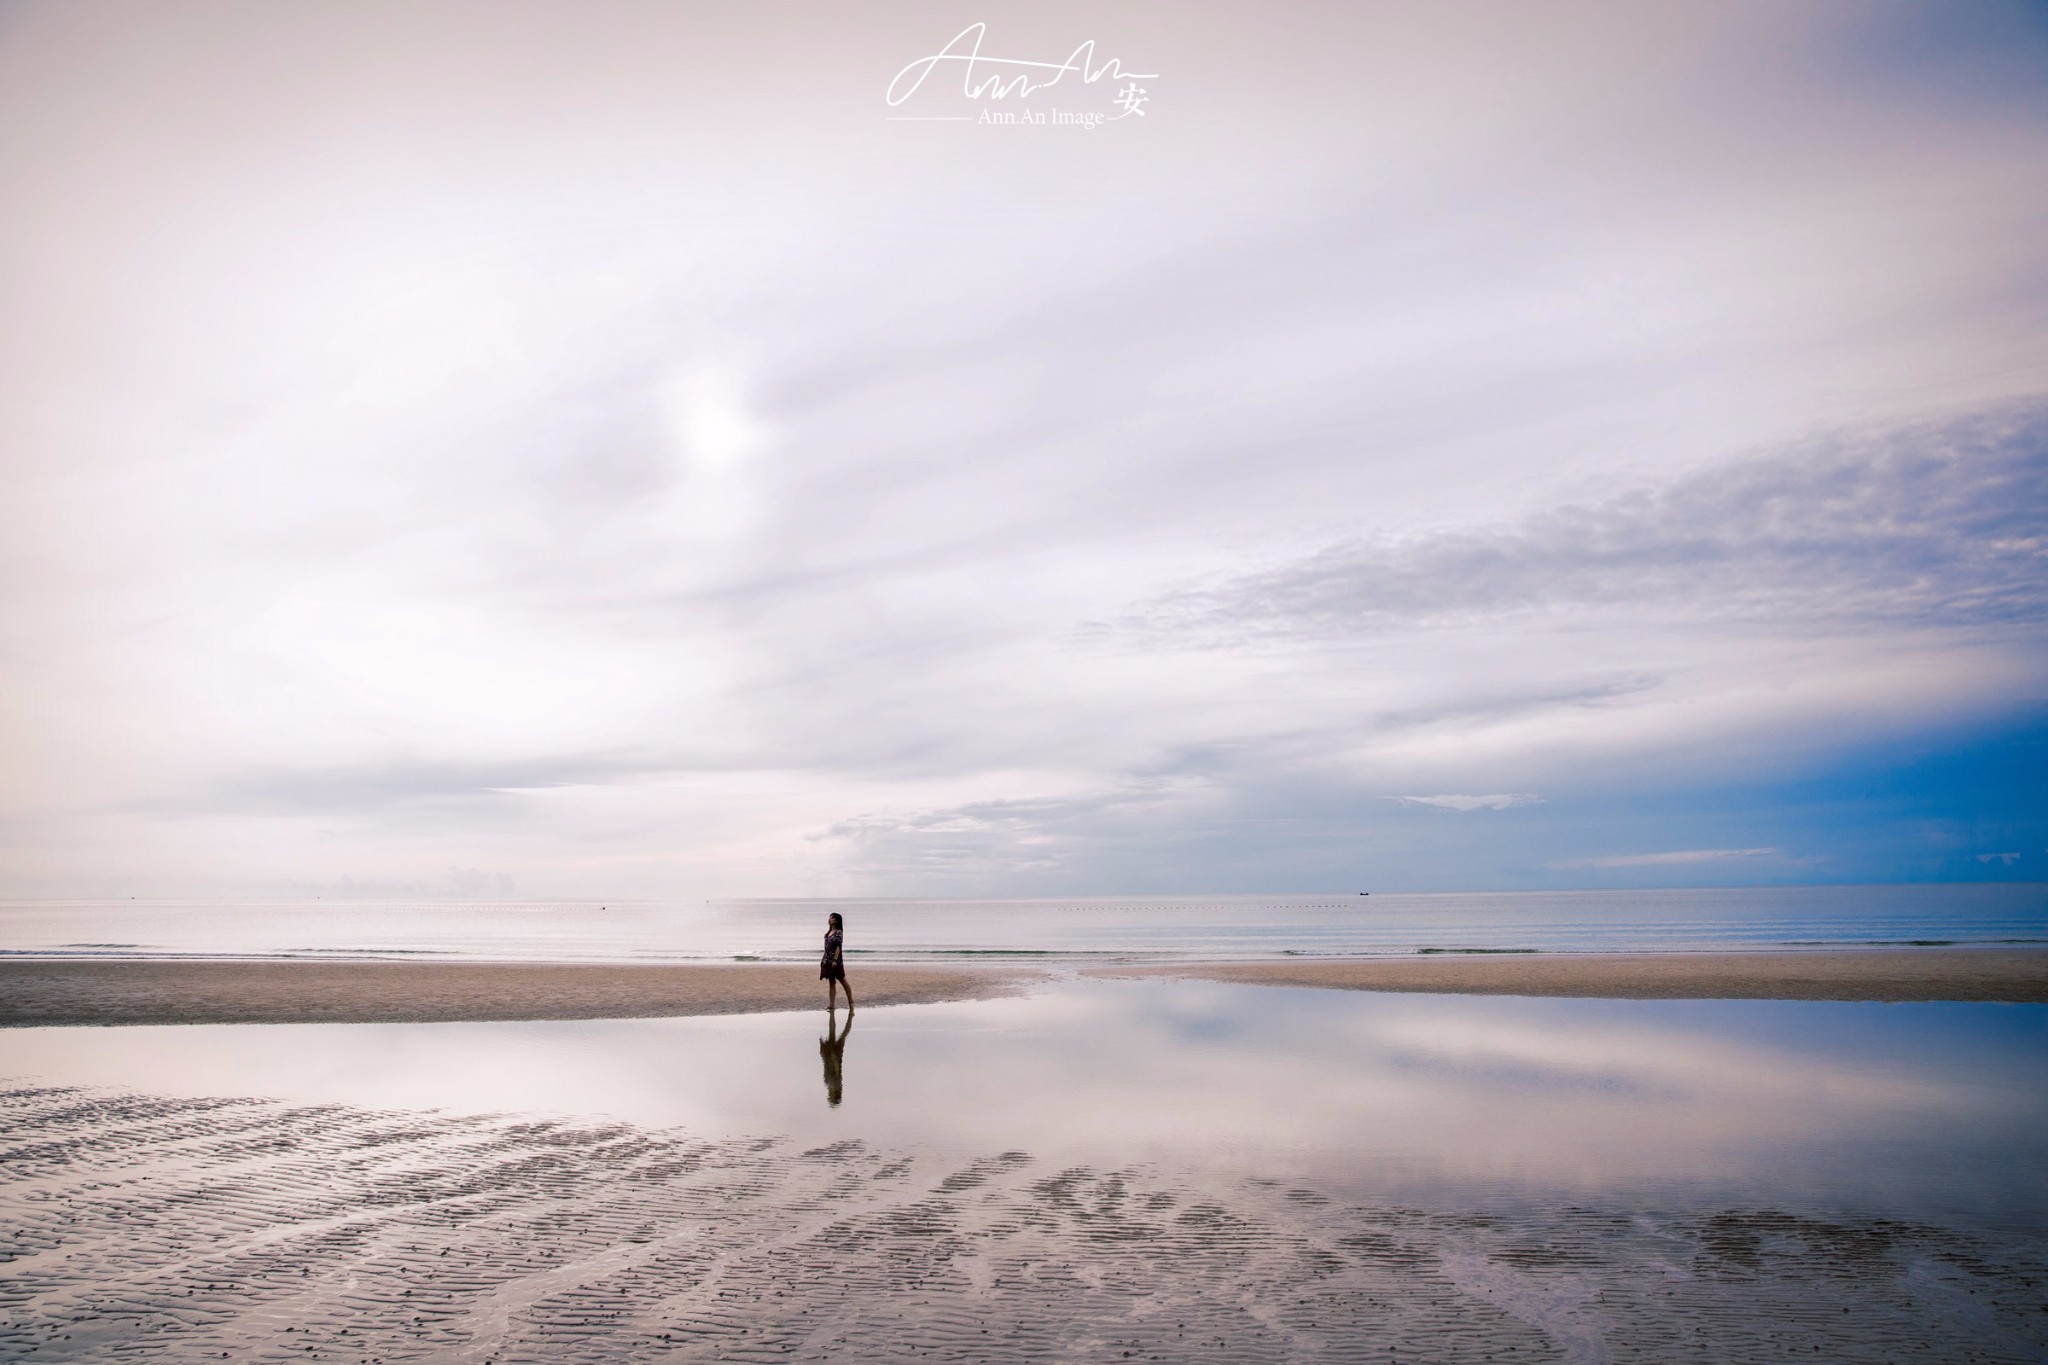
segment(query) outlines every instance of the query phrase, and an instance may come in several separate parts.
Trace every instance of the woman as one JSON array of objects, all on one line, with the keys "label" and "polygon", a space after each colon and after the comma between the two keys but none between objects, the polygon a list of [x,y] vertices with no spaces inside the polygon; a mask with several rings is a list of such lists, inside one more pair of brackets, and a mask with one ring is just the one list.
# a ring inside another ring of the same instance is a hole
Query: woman
[{"label": "woman", "polygon": [[836,1008],[837,990],[844,988],[847,996],[849,1017],[854,1008],[854,995],[846,979],[843,961],[843,919],[837,911],[829,915],[819,978],[828,981],[828,1012]]}]

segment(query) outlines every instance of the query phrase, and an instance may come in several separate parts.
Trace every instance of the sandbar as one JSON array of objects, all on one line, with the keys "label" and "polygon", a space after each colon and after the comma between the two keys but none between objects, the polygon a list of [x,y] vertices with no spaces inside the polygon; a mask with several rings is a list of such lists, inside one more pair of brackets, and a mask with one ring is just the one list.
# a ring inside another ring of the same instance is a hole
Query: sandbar
[{"label": "sandbar", "polygon": [[[0,1027],[249,1023],[510,1021],[665,1017],[823,1008],[827,990],[811,964],[620,965],[589,964],[248,961],[90,961],[41,959],[0,962]],[[862,1006],[986,998],[1020,992],[1033,974],[1010,970],[850,965],[849,974]]]},{"label": "sandbar", "polygon": [[1167,977],[1247,984],[1375,991],[1639,999],[1687,998],[2048,1003],[2048,949],[1939,948],[1629,954],[1450,954],[1394,958],[1216,963],[1100,969],[1098,975]]}]

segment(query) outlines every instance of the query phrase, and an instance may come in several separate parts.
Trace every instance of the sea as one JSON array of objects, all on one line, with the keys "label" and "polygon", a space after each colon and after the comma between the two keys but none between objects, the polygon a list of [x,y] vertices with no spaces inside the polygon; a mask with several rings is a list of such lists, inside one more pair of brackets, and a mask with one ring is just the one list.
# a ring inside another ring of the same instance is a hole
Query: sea
[{"label": "sea", "polygon": [[1750,951],[1857,946],[2048,945],[2048,883],[1436,893],[1360,893],[1016,899],[743,899],[694,901],[106,900],[0,902],[0,956],[49,957],[611,962],[799,961],[815,956],[827,913],[844,916],[849,956],[880,962],[1017,958],[1076,963],[1533,952]]}]

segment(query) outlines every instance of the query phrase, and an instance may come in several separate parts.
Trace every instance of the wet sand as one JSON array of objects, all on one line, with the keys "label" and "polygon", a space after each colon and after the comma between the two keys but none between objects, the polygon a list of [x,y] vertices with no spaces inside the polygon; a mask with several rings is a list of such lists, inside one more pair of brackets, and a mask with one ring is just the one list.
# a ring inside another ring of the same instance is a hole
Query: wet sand
[{"label": "wet sand", "polygon": [[1168,977],[1233,983],[1377,991],[1644,999],[1677,998],[2048,1003],[2048,949],[1967,949],[1927,948],[1778,952],[1553,955],[1549,954],[1446,954],[1398,958],[1200,964],[1100,970],[1102,975]]},{"label": "wet sand", "polygon": [[1298,1180],[1052,1163],[1019,1149],[962,1159],[843,1140],[813,1147],[772,1138],[712,1141],[624,1124],[395,1112],[250,1099],[185,1099],[55,1088],[2,1091],[0,1359],[369,1362],[1055,1361],[1304,1362],[2038,1360],[2048,1348],[2047,1262],[2038,1236],[1773,1206],[1646,1206],[1587,1193],[1547,1208],[1415,1208]]},{"label": "wet sand", "polygon": [[[79,961],[0,961],[0,1027],[163,1024],[507,1021],[669,1017],[821,1008],[827,996],[815,966],[774,964],[630,965],[353,962]],[[989,969],[855,966],[848,971],[863,1006],[987,998],[1021,991],[1033,974]]]}]

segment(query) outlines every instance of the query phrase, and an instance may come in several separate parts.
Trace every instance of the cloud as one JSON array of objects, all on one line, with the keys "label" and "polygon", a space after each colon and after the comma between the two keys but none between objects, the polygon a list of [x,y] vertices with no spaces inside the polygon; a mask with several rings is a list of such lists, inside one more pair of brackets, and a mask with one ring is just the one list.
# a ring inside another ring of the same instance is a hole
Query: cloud
[{"label": "cloud", "polygon": [[491,762],[398,761],[321,767],[278,767],[239,773],[200,793],[157,802],[154,808],[164,812],[271,812],[372,811],[424,800],[471,800],[542,790],[613,783],[658,772],[663,766],[643,755],[601,754],[533,757]]},{"label": "cloud", "polygon": [[856,872],[883,885],[920,885],[934,876],[1014,878],[1054,870],[1079,858],[1098,857],[1103,848],[1156,827],[1176,802],[1184,800],[1194,788],[1184,783],[1162,782],[1070,795],[965,802],[956,805],[901,813],[875,812],[839,822],[810,837],[816,842],[840,844]]},{"label": "cloud", "polygon": [[1953,420],[1798,447],[1691,475],[1667,486],[1537,513],[1520,521],[1345,541],[1276,568],[1160,597],[1125,622],[1139,632],[1198,644],[1376,635],[1404,628],[1567,613],[1588,617],[1624,613],[1665,623],[1764,623],[1830,628],[2036,626],[2048,612],[2048,401]]},{"label": "cloud", "polygon": [[1583,868],[1624,868],[1680,866],[1729,860],[1782,856],[1782,850],[1772,847],[1753,848],[1700,849],[1576,859],[1555,862],[1549,865],[1560,869]]},{"label": "cloud", "polygon": [[[1133,8],[1084,15],[1094,37],[1157,66],[1180,93],[1117,137],[956,139],[881,118],[880,85],[933,35],[914,6],[847,7],[791,25],[749,10],[625,0],[576,30],[495,9],[487,52],[463,7],[184,11],[27,4],[0,44],[0,668],[0,888],[234,889],[296,878],[429,885],[449,865],[507,869],[529,893],[743,894],[896,890],[1555,882],[1544,860],[1616,848],[1844,844],[1820,831],[1702,816],[1711,794],[1614,823],[1647,793],[1710,792],[2038,699],[2043,667],[2043,401],[2048,309],[2037,45],[1964,8],[1560,5],[1470,22],[1440,7],[1210,7],[1170,25]],[[1539,819],[1424,819],[1415,811],[1529,790],[1552,794]],[[1940,846],[1969,872],[2003,873],[1960,852],[2040,843],[2017,818]],[[1075,41],[1060,10],[986,17],[1022,46]]]},{"label": "cloud", "polygon": [[1482,810],[1504,810],[1541,803],[1545,799],[1538,795],[1523,793],[1503,793],[1499,794],[1475,795],[1452,794],[1428,796],[1404,796],[1395,798],[1403,803],[1459,812],[1470,812]]}]

